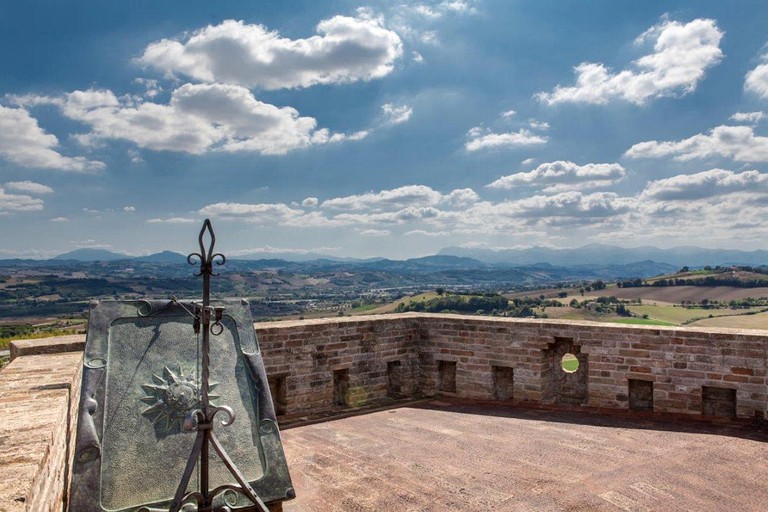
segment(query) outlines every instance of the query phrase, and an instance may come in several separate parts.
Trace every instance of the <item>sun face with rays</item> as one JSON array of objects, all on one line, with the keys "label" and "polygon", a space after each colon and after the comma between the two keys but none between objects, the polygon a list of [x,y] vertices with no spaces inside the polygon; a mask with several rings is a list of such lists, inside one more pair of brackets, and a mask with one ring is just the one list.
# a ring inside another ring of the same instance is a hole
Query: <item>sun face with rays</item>
[{"label": "sun face with rays", "polygon": [[[193,372],[185,375],[180,364],[175,372],[166,366],[163,371],[163,377],[153,374],[153,383],[141,385],[146,395],[140,400],[150,406],[142,412],[160,431],[167,433],[180,432],[185,416],[191,411],[200,407],[200,387]],[[211,393],[219,383],[211,382],[209,386],[209,400],[217,399],[219,395]]]}]

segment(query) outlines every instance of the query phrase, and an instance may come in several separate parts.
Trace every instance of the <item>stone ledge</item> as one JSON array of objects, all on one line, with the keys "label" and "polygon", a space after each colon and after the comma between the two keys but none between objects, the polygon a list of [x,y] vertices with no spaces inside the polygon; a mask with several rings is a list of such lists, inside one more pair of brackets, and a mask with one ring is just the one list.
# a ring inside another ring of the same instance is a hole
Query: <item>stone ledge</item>
[{"label": "stone ledge", "polygon": [[12,341],[10,345],[10,359],[12,361],[19,357],[24,356],[62,353],[69,352],[83,352],[85,345],[85,334],[77,334],[75,335],[59,336],[55,337]]},{"label": "stone ledge", "polygon": [[82,354],[75,352],[22,357],[11,363],[0,372],[0,405],[5,421],[0,424],[0,511],[19,511],[26,510],[45,511],[62,510],[69,474],[69,457],[74,439],[73,431],[79,399],[82,362]]}]

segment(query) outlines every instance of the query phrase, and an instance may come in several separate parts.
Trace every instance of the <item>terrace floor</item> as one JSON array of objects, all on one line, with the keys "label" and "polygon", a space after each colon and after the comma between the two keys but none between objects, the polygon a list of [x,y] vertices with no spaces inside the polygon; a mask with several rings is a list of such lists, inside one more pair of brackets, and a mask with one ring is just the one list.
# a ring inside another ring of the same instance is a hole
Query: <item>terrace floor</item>
[{"label": "terrace floor", "polygon": [[744,424],[715,424],[696,421],[621,414],[602,415],[582,412],[533,409],[443,399],[283,430],[282,437],[298,498],[284,504],[284,511],[489,511],[640,511],[657,510],[732,511],[765,510],[768,503],[768,430]]}]

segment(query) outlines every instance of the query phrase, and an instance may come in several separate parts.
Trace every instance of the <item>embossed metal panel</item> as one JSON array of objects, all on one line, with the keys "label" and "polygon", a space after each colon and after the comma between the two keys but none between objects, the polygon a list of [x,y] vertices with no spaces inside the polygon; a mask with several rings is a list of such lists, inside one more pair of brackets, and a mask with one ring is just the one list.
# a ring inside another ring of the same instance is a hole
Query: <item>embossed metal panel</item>
[{"label": "embossed metal panel", "polygon": [[[102,301],[91,309],[84,361],[84,369],[69,510],[78,512],[168,510],[195,441],[196,433],[184,430],[183,423],[189,412],[200,407],[200,340],[194,329],[193,304],[161,301]],[[225,450],[264,502],[291,499],[294,495],[279,435],[267,380],[247,302],[227,301],[213,305],[225,307],[221,333],[211,337],[210,401],[212,406],[228,404],[237,418],[230,426],[217,425],[216,432]],[[213,487],[236,483],[220,459],[210,454],[210,480]],[[251,505],[244,495],[234,490],[227,490],[218,497],[214,508],[225,505],[235,509]],[[197,487],[199,476],[196,469],[188,487],[191,492]],[[197,506],[189,504],[183,510],[195,510]]]}]

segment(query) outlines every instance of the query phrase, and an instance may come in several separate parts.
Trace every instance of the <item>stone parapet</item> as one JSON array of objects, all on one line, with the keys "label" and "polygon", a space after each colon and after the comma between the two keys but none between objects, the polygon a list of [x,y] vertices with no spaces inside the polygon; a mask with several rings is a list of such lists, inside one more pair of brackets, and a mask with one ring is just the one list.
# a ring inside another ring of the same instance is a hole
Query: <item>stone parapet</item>
[{"label": "stone parapet", "polygon": [[[768,411],[768,331],[637,326],[576,321],[517,319],[439,314],[410,313],[312,320],[257,323],[255,327],[279,417],[301,417],[385,402],[389,399],[443,394],[482,400],[500,400],[510,404],[526,402],[616,410],[739,418],[762,418]],[[6,420],[0,428],[0,511],[31,510],[61,510],[65,499],[80,387],[83,336],[12,342],[13,361],[0,372],[0,410]],[[567,353],[573,354],[580,367],[573,373],[564,372],[559,361]]]}]

